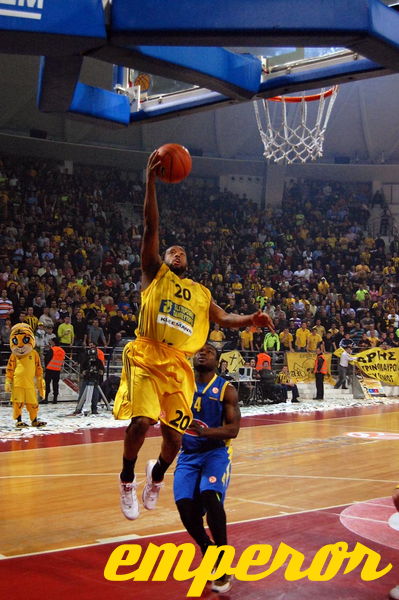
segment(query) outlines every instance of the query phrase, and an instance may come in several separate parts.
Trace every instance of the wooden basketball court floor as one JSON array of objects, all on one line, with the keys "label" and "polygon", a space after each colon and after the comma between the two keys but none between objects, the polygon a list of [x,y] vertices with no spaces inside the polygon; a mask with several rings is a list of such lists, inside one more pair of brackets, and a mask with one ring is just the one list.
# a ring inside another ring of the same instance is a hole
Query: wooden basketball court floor
[{"label": "wooden basketball court floor", "polygon": [[[232,590],[224,597],[253,599],[303,600],[318,598],[330,600],[383,599],[391,587],[399,583],[399,532],[387,522],[395,512],[390,496],[399,479],[399,406],[393,405],[300,414],[261,415],[243,418],[240,434],[234,442],[233,471],[226,504],[229,543],[236,548],[236,558],[251,544],[271,544],[275,553],[281,541],[303,553],[308,564],[323,545],[345,540],[351,550],[358,541],[381,555],[379,570],[392,563],[391,571],[375,581],[362,581],[359,568],[345,575],[342,570],[330,581],[286,581],[283,569],[257,582],[235,581]],[[135,522],[126,521],[119,510],[118,485],[122,448],[123,429],[97,429],[68,434],[40,436],[0,444],[1,521],[0,526],[0,598],[16,600],[66,599],[95,600],[135,598],[142,600],[159,596],[167,600],[184,600],[191,582],[176,582],[170,577],[167,582],[111,582],[104,579],[103,571],[112,550],[122,543],[139,543],[145,548],[149,543],[182,542],[191,541],[181,524],[172,499],[173,468],[169,473],[156,511],[143,511]],[[143,447],[137,466],[140,494],[146,461],[158,455],[160,446],[159,429],[153,428]],[[201,597],[212,598],[218,596],[207,587]]]}]

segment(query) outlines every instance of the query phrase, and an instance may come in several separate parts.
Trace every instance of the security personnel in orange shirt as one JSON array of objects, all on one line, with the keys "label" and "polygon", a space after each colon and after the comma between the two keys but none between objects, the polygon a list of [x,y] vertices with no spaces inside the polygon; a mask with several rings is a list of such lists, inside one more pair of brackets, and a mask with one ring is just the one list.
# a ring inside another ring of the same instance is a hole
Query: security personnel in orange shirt
[{"label": "security personnel in orange shirt", "polygon": [[[104,353],[101,349],[97,347],[97,357],[102,363],[104,367],[105,365],[105,357]],[[92,347],[95,347],[95,344],[92,343],[88,346]]]},{"label": "security personnel in orange shirt", "polygon": [[324,377],[327,373],[327,362],[323,354],[323,350],[320,344],[317,348],[317,355],[315,361],[314,369],[316,384],[316,396],[313,400],[324,400]]},{"label": "security personnel in orange shirt", "polygon": [[45,354],[45,381],[46,387],[45,398],[42,404],[48,404],[48,397],[50,390],[50,385],[52,382],[53,390],[53,404],[57,403],[59,391],[59,384],[61,369],[62,369],[65,357],[65,352],[63,348],[56,345],[52,338],[49,342],[50,349]]},{"label": "security personnel in orange shirt", "polygon": [[[270,355],[264,352],[260,352],[256,357],[256,364],[255,368],[258,372],[260,369],[267,368],[271,370],[271,359]],[[269,365],[266,368],[265,366],[265,362]]]}]

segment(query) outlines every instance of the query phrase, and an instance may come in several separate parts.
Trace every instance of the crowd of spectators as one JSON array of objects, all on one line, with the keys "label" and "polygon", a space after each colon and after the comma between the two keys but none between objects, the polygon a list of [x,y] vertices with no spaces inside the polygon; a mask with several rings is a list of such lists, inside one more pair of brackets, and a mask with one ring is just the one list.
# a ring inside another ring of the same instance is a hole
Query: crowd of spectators
[{"label": "crowd of spectators", "polygon": [[[243,331],[212,329],[210,338],[227,348],[253,352],[278,350],[313,351],[322,340],[327,351],[349,344],[361,349],[374,346],[399,347],[399,311],[398,300],[399,240],[373,239],[367,232],[367,222],[373,200],[370,185],[291,180],[287,182],[281,206],[261,208],[254,202],[208,185],[191,185],[188,180],[178,185],[158,184],[162,249],[176,243],[185,246],[188,252],[189,276],[210,288],[216,302],[227,311],[249,313],[261,308],[273,317],[277,334],[249,328]],[[83,346],[91,342],[111,348],[134,336],[140,303],[140,253],[141,221],[139,216],[133,224],[127,227],[122,208],[142,204],[144,191],[139,179],[132,180],[118,170],[75,166],[73,174],[64,173],[56,162],[4,157],[0,163],[0,207],[2,214],[0,230],[0,331],[3,348],[8,347],[9,326],[18,321],[27,321],[38,334],[56,336],[63,346]]]}]

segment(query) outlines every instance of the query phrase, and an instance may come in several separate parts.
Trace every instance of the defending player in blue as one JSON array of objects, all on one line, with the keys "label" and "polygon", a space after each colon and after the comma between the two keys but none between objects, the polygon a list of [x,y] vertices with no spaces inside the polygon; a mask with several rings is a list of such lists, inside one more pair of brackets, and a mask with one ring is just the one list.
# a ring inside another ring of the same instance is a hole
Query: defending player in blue
[{"label": "defending player in blue", "polygon": [[[223,545],[227,544],[226,514],[224,508],[224,500],[230,479],[232,450],[230,446],[230,440],[238,435],[240,423],[240,413],[236,389],[224,379],[216,374],[218,362],[218,352],[212,344],[207,343],[194,355],[194,365],[196,385],[192,407],[193,421],[182,437],[182,446],[174,476],[174,497],[183,524],[191,536],[197,542],[203,555],[210,544]],[[231,575],[225,575],[212,583],[212,591],[226,593],[231,587]],[[203,519],[205,513],[212,538],[206,534]]]}]

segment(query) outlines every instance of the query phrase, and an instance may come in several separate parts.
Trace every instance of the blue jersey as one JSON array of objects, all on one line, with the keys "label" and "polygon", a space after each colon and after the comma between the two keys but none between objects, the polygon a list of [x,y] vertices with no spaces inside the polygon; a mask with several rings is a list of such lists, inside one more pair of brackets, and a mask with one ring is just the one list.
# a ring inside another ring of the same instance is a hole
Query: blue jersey
[{"label": "blue jersey", "polygon": [[[203,384],[197,382],[192,407],[193,419],[201,421],[209,427],[220,427],[223,423],[223,400],[228,381],[215,374],[209,383]],[[182,448],[183,452],[188,453],[205,452],[212,449],[225,446],[229,444],[229,440],[213,440],[188,433],[184,433],[182,439]]]}]

